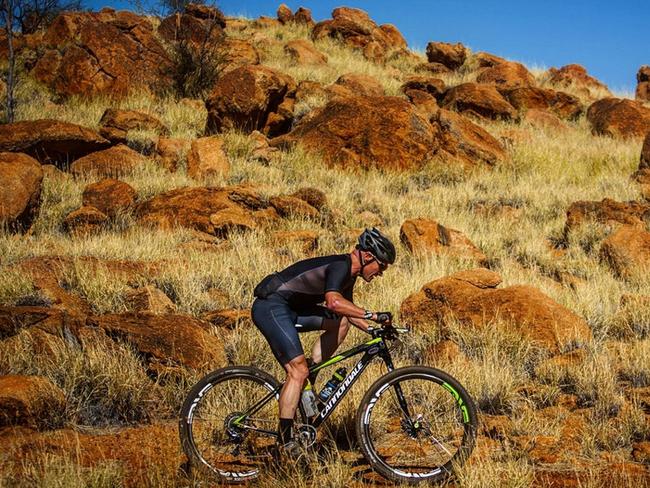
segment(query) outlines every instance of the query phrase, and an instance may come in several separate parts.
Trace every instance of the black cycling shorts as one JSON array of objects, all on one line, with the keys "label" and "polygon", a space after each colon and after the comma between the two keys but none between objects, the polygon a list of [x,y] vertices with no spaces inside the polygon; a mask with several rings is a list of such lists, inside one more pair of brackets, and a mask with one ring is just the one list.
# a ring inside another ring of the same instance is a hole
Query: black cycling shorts
[{"label": "black cycling shorts", "polygon": [[338,315],[323,306],[315,305],[298,309],[293,308],[280,296],[273,294],[265,299],[257,298],[252,305],[252,318],[254,323],[267,340],[276,359],[284,366],[293,359],[305,353],[298,336],[298,332],[321,330],[324,319],[341,319]]}]

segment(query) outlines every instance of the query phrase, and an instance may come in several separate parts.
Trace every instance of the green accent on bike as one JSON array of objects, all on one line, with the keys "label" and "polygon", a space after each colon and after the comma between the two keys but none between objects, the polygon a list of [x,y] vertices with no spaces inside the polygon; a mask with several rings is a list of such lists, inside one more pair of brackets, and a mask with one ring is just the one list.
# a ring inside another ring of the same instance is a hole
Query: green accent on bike
[{"label": "green accent on bike", "polygon": [[469,423],[469,416],[467,408],[465,405],[461,405],[461,409],[463,413],[463,422],[465,423]]},{"label": "green accent on bike", "polygon": [[337,356],[331,358],[327,361],[321,364],[311,371],[317,371],[325,367],[345,359],[345,356],[341,355],[337,355]]},{"label": "green accent on bike", "polygon": [[311,382],[309,381],[308,380],[304,388],[305,391],[310,390],[312,390]]},{"label": "green accent on bike", "polygon": [[378,337],[378,338],[373,339],[365,343],[365,345],[370,345],[375,344],[381,342],[382,338]]},{"label": "green accent on bike", "polygon": [[450,391],[461,408],[461,410],[463,413],[463,423],[469,423],[469,416],[467,408],[462,399],[460,395],[452,386],[445,382],[441,385],[449,391]]},{"label": "green accent on bike", "polygon": [[233,423],[238,426],[242,425],[239,423],[246,418],[246,415],[242,415],[234,420]]}]

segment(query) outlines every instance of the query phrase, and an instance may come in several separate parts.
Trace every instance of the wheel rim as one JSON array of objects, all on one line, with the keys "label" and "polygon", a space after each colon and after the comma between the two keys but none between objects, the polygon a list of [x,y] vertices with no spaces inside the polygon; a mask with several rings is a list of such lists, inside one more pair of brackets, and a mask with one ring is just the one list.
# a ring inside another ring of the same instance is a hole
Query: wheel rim
[{"label": "wheel rim", "polygon": [[278,410],[277,395],[251,416],[242,418],[242,413],[274,390],[275,386],[262,380],[243,376],[230,376],[223,381],[209,384],[198,394],[189,412],[187,420],[189,424],[190,440],[194,453],[200,462],[222,478],[244,481],[258,476],[260,467],[270,459],[272,449],[275,444],[275,436],[252,430],[259,429],[276,432],[277,428]]},{"label": "wheel rim", "polygon": [[[421,373],[414,373],[395,378],[381,387],[369,403],[365,411],[363,420],[368,450],[375,461],[396,476],[417,479],[436,477],[451,470],[452,463],[461,459],[468,453],[468,443],[471,442],[472,426],[467,406],[454,388],[437,377]],[[410,416],[406,419],[399,405],[395,388],[399,383],[407,402]]]}]

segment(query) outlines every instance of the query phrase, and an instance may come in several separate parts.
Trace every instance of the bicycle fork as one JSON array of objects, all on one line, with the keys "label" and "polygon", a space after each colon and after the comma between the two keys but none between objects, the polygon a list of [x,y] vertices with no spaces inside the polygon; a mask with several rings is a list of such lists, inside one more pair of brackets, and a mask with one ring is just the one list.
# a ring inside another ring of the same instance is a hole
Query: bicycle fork
[{"label": "bicycle fork", "polygon": [[[404,420],[409,428],[414,429],[418,428],[418,419],[414,422],[411,417],[407,403],[400,384],[396,382],[393,386],[398,404],[404,416]],[[380,354],[386,365],[389,373],[395,369],[388,349],[385,344]]]}]

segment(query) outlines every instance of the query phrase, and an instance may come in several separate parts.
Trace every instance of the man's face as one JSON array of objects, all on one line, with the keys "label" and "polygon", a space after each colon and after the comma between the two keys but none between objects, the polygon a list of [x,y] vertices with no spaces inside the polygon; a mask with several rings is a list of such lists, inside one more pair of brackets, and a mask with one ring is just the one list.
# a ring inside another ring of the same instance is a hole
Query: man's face
[{"label": "man's face", "polygon": [[377,259],[370,253],[366,252],[364,256],[366,265],[363,269],[361,277],[367,282],[371,281],[377,276],[381,276],[388,266],[388,264],[382,262]]}]

